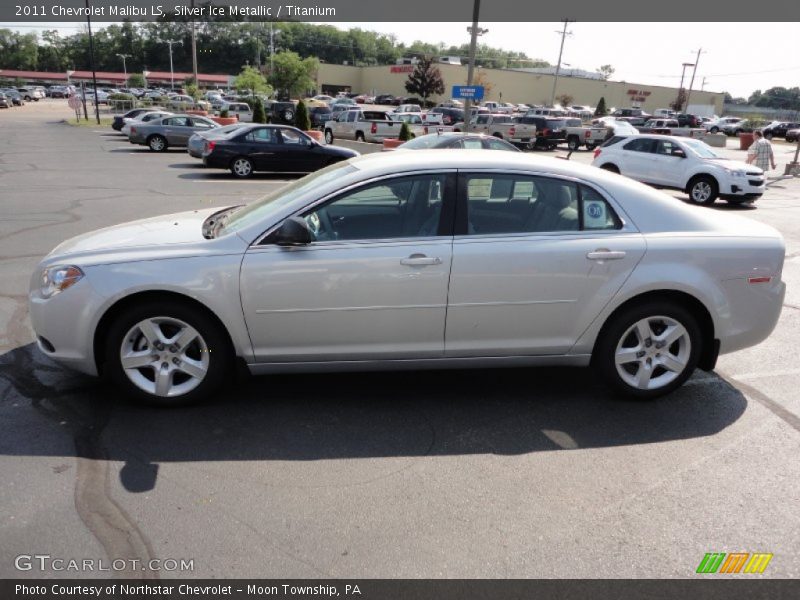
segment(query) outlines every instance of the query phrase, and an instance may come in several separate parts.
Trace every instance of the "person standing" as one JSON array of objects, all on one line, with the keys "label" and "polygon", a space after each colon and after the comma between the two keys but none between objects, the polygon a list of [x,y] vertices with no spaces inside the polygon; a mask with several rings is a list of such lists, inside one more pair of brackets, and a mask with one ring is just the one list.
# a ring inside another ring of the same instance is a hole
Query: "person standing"
[{"label": "person standing", "polygon": [[772,169],[776,169],[776,164],[772,145],[769,140],[765,139],[762,132],[759,130],[753,131],[754,141],[748,150],[747,164],[754,164],[765,172],[768,170],[770,165]]}]

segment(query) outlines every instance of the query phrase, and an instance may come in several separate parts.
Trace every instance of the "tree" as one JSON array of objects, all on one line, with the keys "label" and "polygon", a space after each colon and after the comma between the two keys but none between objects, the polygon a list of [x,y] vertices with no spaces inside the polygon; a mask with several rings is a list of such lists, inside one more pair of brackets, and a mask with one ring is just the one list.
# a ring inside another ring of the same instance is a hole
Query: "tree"
[{"label": "tree", "polygon": [[270,83],[282,99],[287,99],[301,95],[316,87],[316,78],[320,60],[312,57],[303,59],[295,52],[284,51],[275,55],[273,61],[273,69],[268,78]]},{"label": "tree", "polygon": [[599,117],[606,116],[608,112],[605,101],[604,97],[601,97],[598,103],[595,111],[594,116]]},{"label": "tree", "polygon": [[253,123],[267,123],[267,119],[263,104],[260,98],[256,97],[254,102],[253,115]]},{"label": "tree", "polygon": [[680,88],[676,97],[669,105],[672,109],[678,112],[681,112],[687,100],[687,93],[684,88]]},{"label": "tree", "polygon": [[478,71],[473,79],[473,84],[477,86],[482,86],[484,89],[484,98],[489,98],[494,87],[494,86],[488,79],[488,77],[485,71]]},{"label": "tree", "polygon": [[616,69],[609,64],[600,66],[597,70],[597,72],[600,73],[603,80],[609,80],[614,73]]},{"label": "tree", "polygon": [[562,107],[567,107],[571,105],[574,99],[572,95],[571,95],[565,93],[558,96],[557,99],[559,103]]},{"label": "tree", "polygon": [[295,123],[296,127],[304,131],[307,131],[311,129],[311,125],[309,117],[308,111],[304,102],[300,100],[297,105],[296,110]]},{"label": "tree", "polygon": [[439,68],[434,65],[432,56],[423,56],[415,66],[414,71],[410,73],[405,84],[406,91],[412,94],[421,96],[423,100],[423,104],[427,105],[427,98],[433,95],[440,95],[444,93],[445,89],[443,80]]},{"label": "tree", "polygon": [[254,95],[260,93],[270,94],[272,90],[261,73],[255,68],[247,65],[236,78],[234,82],[234,87],[239,91],[247,91]]},{"label": "tree", "polygon": [[146,87],[146,82],[143,74],[139,73],[131,73],[128,77],[127,83],[128,87],[138,88],[142,88]]}]

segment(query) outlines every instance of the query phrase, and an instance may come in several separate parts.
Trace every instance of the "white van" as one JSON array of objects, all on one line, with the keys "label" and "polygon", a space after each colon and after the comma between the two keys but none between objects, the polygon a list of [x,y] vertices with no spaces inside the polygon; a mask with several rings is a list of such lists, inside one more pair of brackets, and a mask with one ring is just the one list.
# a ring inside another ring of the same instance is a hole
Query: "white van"
[{"label": "white van", "polygon": [[240,122],[252,122],[253,118],[253,111],[247,103],[235,102],[225,102],[220,107],[220,112],[227,110],[230,118],[236,116]]}]

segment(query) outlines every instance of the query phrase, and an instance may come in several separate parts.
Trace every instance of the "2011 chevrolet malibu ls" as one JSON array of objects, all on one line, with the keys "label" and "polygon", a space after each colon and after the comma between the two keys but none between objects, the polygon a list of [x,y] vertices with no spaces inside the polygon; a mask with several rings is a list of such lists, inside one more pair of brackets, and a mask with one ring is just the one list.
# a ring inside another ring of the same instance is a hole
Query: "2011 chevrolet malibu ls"
[{"label": "2011 chevrolet malibu ls", "polygon": [[696,368],[713,369],[717,356],[759,343],[774,329],[782,307],[784,242],[776,230],[748,219],[694,207],[637,182],[591,167],[531,155],[477,150],[432,150],[423,152],[377,153],[335,164],[296,181],[251,205],[191,212],[130,222],[83,235],[62,243],[43,259],[30,280],[30,313],[41,351],[55,360],[91,375],[104,374],[141,400],[167,405],[193,402],[220,387],[237,359],[255,373],[314,371],[554,365],[593,365],[613,389],[638,398],[656,397],[678,388]]}]

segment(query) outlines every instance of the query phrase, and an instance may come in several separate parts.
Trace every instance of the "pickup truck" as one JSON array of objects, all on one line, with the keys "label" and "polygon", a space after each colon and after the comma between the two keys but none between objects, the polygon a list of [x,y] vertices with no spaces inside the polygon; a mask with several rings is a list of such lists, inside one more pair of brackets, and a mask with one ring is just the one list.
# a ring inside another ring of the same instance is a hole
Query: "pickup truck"
[{"label": "pickup truck", "polygon": [[327,121],[323,128],[326,143],[330,144],[337,138],[366,142],[374,142],[379,143],[386,139],[398,137],[403,121],[407,122],[412,135],[416,137],[428,133],[428,129],[422,121],[420,114],[405,113],[404,115],[387,113],[382,111],[366,111],[357,109],[340,112],[334,120]]},{"label": "pickup truck", "polygon": [[513,117],[506,114],[478,114],[471,119],[470,126],[472,131],[478,133],[484,133],[507,141],[518,146],[522,145],[525,146],[529,145],[536,140],[536,125],[531,122],[522,122],[522,119]]},{"label": "pickup truck", "polygon": [[[606,125],[602,124],[583,126],[578,119],[567,119],[566,128],[566,139],[569,150],[575,151],[584,146],[590,151],[604,142],[607,138],[609,133],[609,129]],[[573,122],[578,120],[578,124]]]},{"label": "pickup truck", "polygon": [[650,119],[641,126],[637,127],[640,133],[669,135],[696,138],[702,138],[706,132],[704,128],[695,128],[681,127],[677,119]]}]

